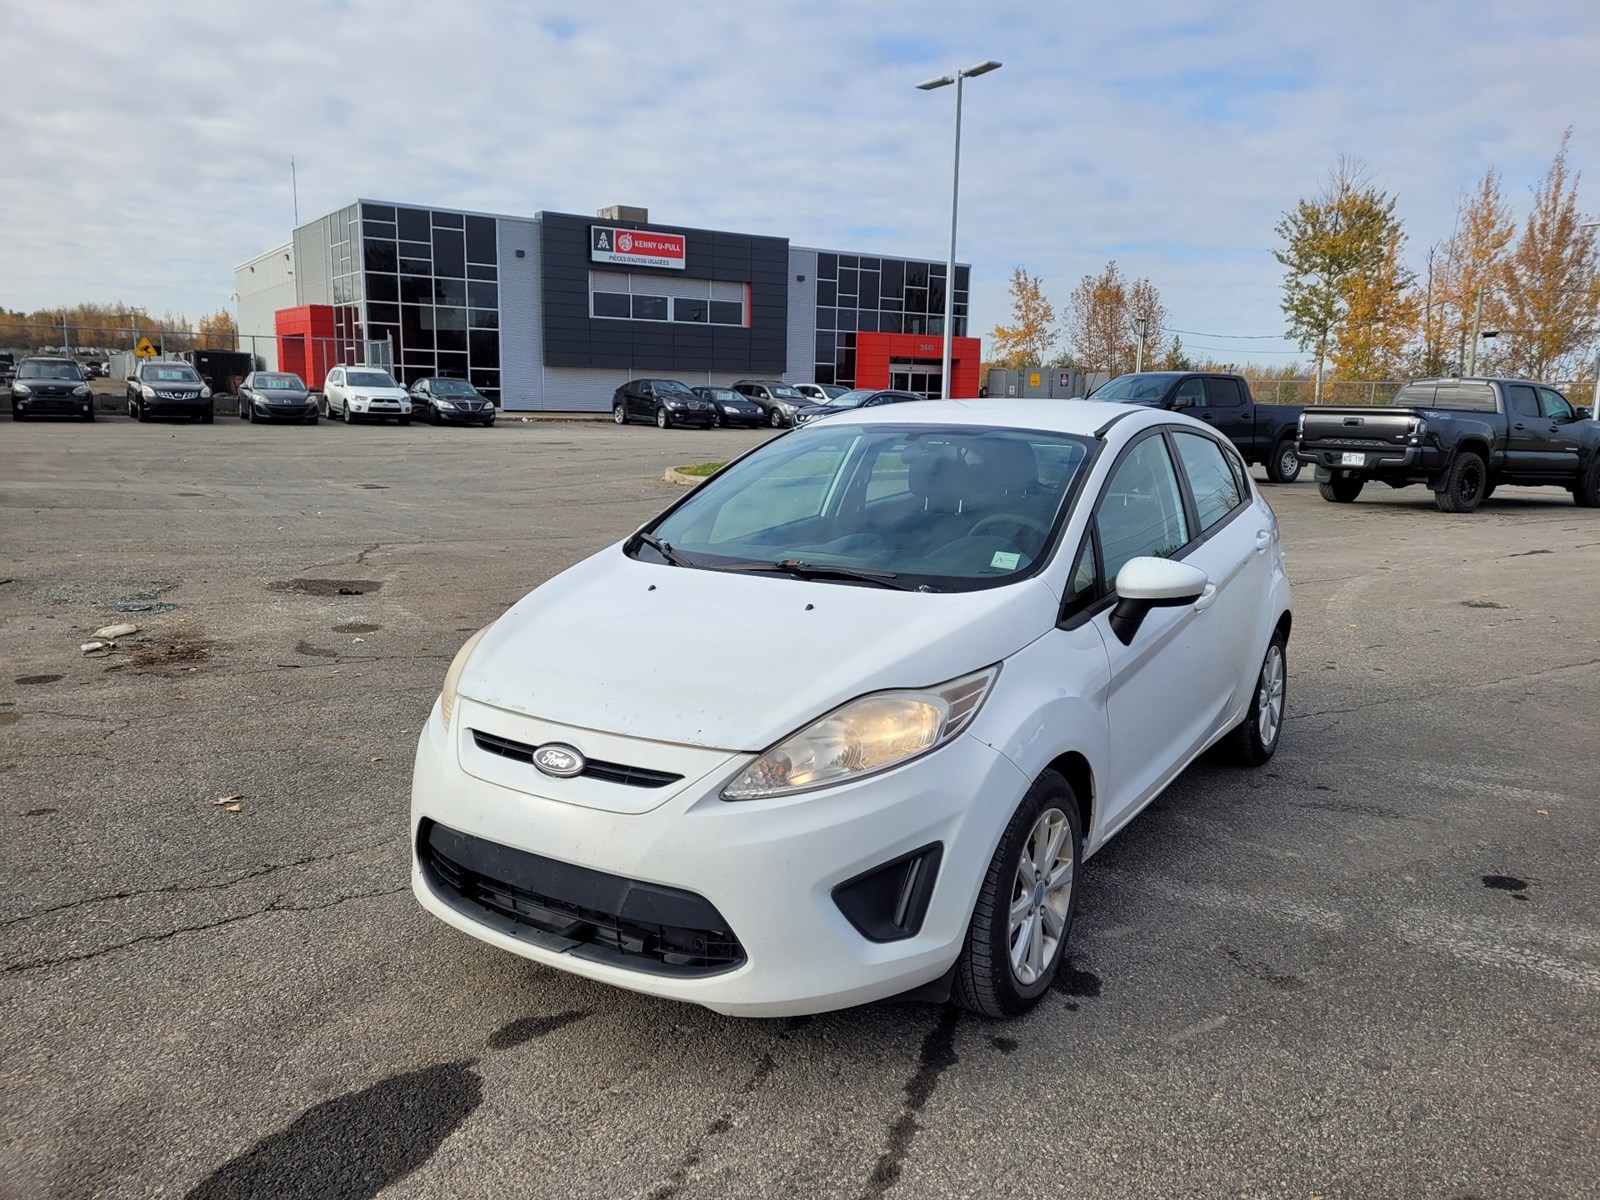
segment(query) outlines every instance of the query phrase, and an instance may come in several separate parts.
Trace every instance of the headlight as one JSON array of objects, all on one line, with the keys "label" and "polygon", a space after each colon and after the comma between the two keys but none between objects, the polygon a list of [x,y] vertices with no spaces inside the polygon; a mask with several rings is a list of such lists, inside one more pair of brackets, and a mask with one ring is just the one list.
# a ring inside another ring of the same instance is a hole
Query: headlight
[{"label": "headlight", "polygon": [[91,395],[91,389],[86,385],[81,385],[74,389],[74,396],[81,398],[85,398]]},{"label": "headlight", "polygon": [[200,399],[208,399],[212,397],[212,392],[209,386],[203,386],[200,392]]},{"label": "headlight", "polygon": [[141,384],[139,390],[142,396],[147,399],[154,398],[155,394],[154,388],[147,384]]},{"label": "headlight", "polygon": [[16,382],[13,386],[13,390],[16,395],[25,397],[32,395],[32,390],[28,385]]},{"label": "headlight", "polygon": [[491,626],[486,626],[470,637],[457,653],[446,673],[440,697],[441,718],[445,728],[449,728],[458,697],[458,689],[460,680],[468,661],[480,642]]},{"label": "headlight", "polygon": [[354,402],[365,403],[368,401],[368,397],[361,394],[352,394],[349,399]]},{"label": "headlight", "polygon": [[1000,669],[996,666],[929,689],[880,692],[861,697],[820,718],[767,751],[722,790],[723,800],[741,801],[808,791],[883,771],[931,751],[957,737],[975,718]]}]

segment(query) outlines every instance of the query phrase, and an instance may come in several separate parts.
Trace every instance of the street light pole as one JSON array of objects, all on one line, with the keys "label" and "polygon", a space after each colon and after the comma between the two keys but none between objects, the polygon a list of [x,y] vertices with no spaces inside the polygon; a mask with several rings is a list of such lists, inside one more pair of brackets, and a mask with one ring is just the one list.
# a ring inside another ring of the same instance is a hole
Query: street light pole
[{"label": "street light pole", "polygon": [[925,81],[916,85],[920,90],[931,91],[953,83],[955,87],[954,124],[949,249],[945,287],[941,367],[941,398],[950,399],[952,392],[951,374],[953,350],[954,299],[956,272],[956,249],[959,182],[959,170],[963,80],[997,70],[1002,64],[997,61],[989,60],[974,66],[957,71],[950,75]]},{"label": "street light pole", "polygon": [[[1590,408],[1591,419],[1600,421],[1600,353],[1597,353],[1594,365],[1596,377],[1593,396]],[[1579,230],[1600,229],[1600,221],[1583,223],[1579,225]]]},{"label": "street light pole", "polygon": [[1136,334],[1136,361],[1135,372],[1140,374],[1143,370],[1144,351],[1147,332],[1148,318],[1144,317],[1135,317],[1133,321]]}]

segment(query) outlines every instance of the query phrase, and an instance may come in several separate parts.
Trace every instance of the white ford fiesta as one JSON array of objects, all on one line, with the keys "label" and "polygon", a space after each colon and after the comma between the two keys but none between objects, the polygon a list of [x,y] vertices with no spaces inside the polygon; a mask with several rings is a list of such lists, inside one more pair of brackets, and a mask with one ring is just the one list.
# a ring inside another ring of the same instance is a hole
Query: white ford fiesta
[{"label": "white ford fiesta", "polygon": [[413,891],[429,912],[494,946],[597,980],[742,1016],[799,1015],[902,995],[949,999],[992,1017],[1027,1011],[1053,982],[1071,929],[1082,865],[1198,755],[1219,742],[1241,763],[1259,766],[1275,752],[1283,728],[1290,597],[1276,520],[1231,444],[1191,417],[1120,405],[992,399],[873,408],[800,428],[738,459],[630,537],[542,584],[460,649],[420,739],[412,786]]}]

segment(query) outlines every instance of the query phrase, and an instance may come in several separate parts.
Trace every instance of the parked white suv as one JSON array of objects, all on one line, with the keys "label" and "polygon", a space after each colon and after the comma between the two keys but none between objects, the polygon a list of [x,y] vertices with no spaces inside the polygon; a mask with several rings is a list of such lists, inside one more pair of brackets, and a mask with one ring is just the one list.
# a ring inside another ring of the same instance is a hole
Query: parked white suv
[{"label": "parked white suv", "polygon": [[826,404],[851,389],[836,385],[825,385],[814,383],[797,383],[792,386],[802,394],[817,404]]},{"label": "parked white suv", "polygon": [[400,425],[409,425],[413,405],[409,394],[385,370],[363,366],[339,366],[330,370],[324,382],[321,409],[322,415],[331,418],[338,414],[347,423],[353,423],[359,418],[397,418]]}]

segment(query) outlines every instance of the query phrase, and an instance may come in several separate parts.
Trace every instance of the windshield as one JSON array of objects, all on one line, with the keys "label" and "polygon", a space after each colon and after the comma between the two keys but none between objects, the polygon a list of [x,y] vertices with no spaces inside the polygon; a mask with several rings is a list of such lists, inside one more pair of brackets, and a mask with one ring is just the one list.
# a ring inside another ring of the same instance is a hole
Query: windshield
[{"label": "windshield", "polygon": [[164,382],[176,382],[198,384],[202,381],[191,367],[181,364],[156,364],[145,368],[142,377],[145,381]]},{"label": "windshield", "polygon": [[805,403],[809,400],[793,386],[777,384],[768,384],[767,386],[770,393],[777,398]]},{"label": "windshield", "polygon": [[721,402],[735,402],[745,400],[740,394],[728,389],[706,389],[705,395],[709,398]]},{"label": "windshield", "polygon": [[[972,590],[1002,584],[1028,572],[1050,552],[1067,498],[1091,452],[1088,440],[1032,430],[914,424],[864,427],[830,422],[769,443],[710,479],[650,531],[687,565],[712,570],[789,563],[799,567],[852,569],[893,578],[897,586],[924,587],[937,591]],[[654,549],[641,546],[634,553],[651,561],[662,560]]]},{"label": "windshield", "polygon": [[366,370],[361,371],[351,370],[347,376],[347,383],[351,386],[375,388],[394,388],[398,386],[393,379],[387,372]]},{"label": "windshield", "polygon": [[82,381],[82,374],[76,364],[65,362],[44,362],[24,360],[17,369],[17,379],[38,379]]},{"label": "windshield", "polygon": [[1163,375],[1143,375],[1135,374],[1120,377],[1112,380],[1091,394],[1089,398],[1098,401],[1120,402],[1147,405],[1158,405],[1172,383],[1174,377]]},{"label": "windshield", "polygon": [[471,396],[476,394],[471,385],[465,381],[435,378],[430,384],[430,389],[434,394],[444,396]]},{"label": "windshield", "polygon": [[694,398],[694,393],[684,384],[675,380],[652,380],[653,389],[657,394],[666,393],[683,394]]},{"label": "windshield", "polygon": [[260,390],[271,390],[302,391],[306,390],[303,383],[297,375],[291,374],[266,374],[256,376],[253,386]]}]

